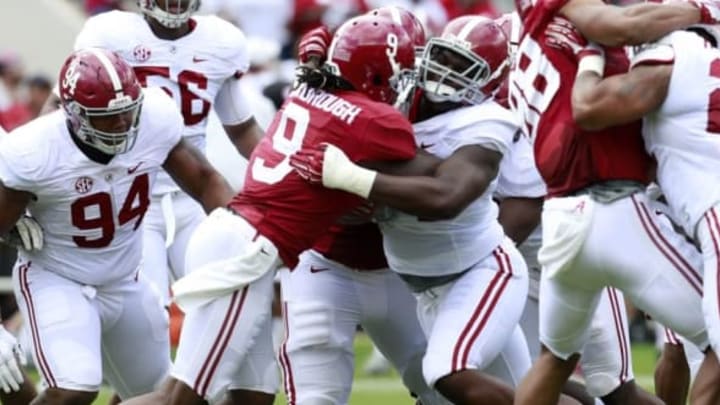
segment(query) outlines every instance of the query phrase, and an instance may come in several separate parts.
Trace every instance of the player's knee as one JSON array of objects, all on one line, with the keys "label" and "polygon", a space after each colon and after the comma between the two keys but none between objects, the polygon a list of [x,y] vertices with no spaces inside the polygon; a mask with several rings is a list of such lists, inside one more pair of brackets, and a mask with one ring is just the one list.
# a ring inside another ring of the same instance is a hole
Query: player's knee
[{"label": "player's knee", "polygon": [[[421,398],[434,392],[428,385],[423,374],[423,357],[424,353],[417,353],[416,355],[411,357],[405,364],[396,366],[405,386]],[[422,403],[426,404],[427,402],[423,400]]]},{"label": "player's knee", "polygon": [[[287,315],[289,319],[289,327],[290,331],[287,346],[288,351],[302,350],[312,348],[320,348],[324,349],[337,348],[342,348],[344,342],[339,341],[338,337],[332,335],[332,323],[333,317],[332,310],[326,303],[318,302],[297,301],[288,303],[287,308]],[[346,342],[351,346],[351,342]]]},{"label": "player's knee", "polygon": [[90,405],[94,401],[98,394],[98,392],[89,392],[68,390],[57,388],[48,388],[33,402],[34,404],[71,405]]}]

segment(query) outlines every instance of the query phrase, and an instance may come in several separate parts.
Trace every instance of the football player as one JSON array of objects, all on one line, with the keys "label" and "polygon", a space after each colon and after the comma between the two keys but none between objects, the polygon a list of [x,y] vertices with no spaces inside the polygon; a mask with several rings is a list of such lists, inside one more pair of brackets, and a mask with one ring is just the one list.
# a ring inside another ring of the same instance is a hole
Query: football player
[{"label": "football player", "polygon": [[[588,129],[598,129],[643,118],[643,135],[646,149],[658,160],[657,181],[670,208],[671,217],[681,225],[685,233],[696,239],[704,260],[703,309],[711,345],[715,352],[720,349],[720,315],[718,311],[718,255],[718,223],[716,209],[720,196],[715,187],[720,181],[715,174],[718,159],[716,133],[720,132],[715,110],[718,104],[720,53],[717,48],[720,36],[714,27],[697,25],[671,34],[658,41],[637,48],[628,73],[603,79],[600,72],[586,71],[579,75],[573,88],[573,112],[579,125]],[[563,48],[588,45],[580,35],[556,35],[559,29],[568,29],[567,24],[550,26]],[[709,382],[691,399],[694,403],[717,403],[720,396]],[[611,103],[622,103],[623,109],[614,108]],[[673,334],[670,330],[668,337],[673,342]]]},{"label": "football player", "polygon": [[[606,69],[608,75],[624,72],[629,65],[623,48],[606,48],[607,65],[601,65],[591,49],[581,49],[568,53],[546,44],[546,29],[556,15],[562,14],[574,23],[583,34],[608,46],[638,44],[655,39],[675,29],[701,21],[717,22],[717,5],[711,2],[656,4],[639,4],[627,7],[615,7],[599,1],[560,0],[516,1],[524,28],[510,87],[510,104],[520,115],[523,131],[534,142],[535,162],[549,190],[543,209],[543,242],[539,255],[542,270],[540,292],[540,334],[543,350],[518,390],[516,402],[520,404],[555,404],[563,385],[574,369],[583,346],[590,335],[590,326],[600,298],[607,284],[620,289],[640,308],[702,347],[708,346],[700,309],[702,282],[693,248],[669,226],[648,211],[645,190],[649,177],[650,159],[643,149],[639,121],[594,132],[584,131],[574,122],[571,101],[572,79],[578,71]],[[629,372],[628,352],[622,351],[599,354],[588,366],[593,370],[603,368],[606,361],[619,361],[626,365],[620,374],[603,376],[588,384],[588,392],[608,403],[657,403],[657,399],[649,398],[636,387]],[[604,339],[616,339],[609,330]]]},{"label": "football player", "polygon": [[232,196],[231,188],[199,152],[181,137],[183,126],[182,118],[171,99],[160,89],[142,89],[132,69],[118,54],[97,47],[73,52],[61,67],[58,84],[63,109],[41,117],[17,129],[3,140],[0,150],[0,233],[6,233],[27,210],[43,228],[44,242],[41,250],[20,249],[13,273],[14,290],[23,316],[28,322],[32,336],[34,361],[48,387],[36,400],[40,403],[67,404],[91,404],[104,379],[110,383],[122,399],[150,391],[167,373],[170,365],[166,315],[158,296],[141,271],[142,234],[138,231],[150,203],[150,191],[158,172],[163,168],[208,211],[226,204]]},{"label": "football player", "polygon": [[[143,87],[160,87],[173,98],[184,120],[183,137],[201,151],[205,152],[208,114],[214,108],[230,140],[240,154],[247,158],[263,133],[252,115],[250,106],[243,94],[239,80],[249,68],[249,61],[246,38],[240,30],[228,22],[215,16],[193,16],[201,0],[137,0],[141,14],[129,11],[113,11],[93,16],[87,20],[75,43],[75,48],[100,47],[117,52],[132,66]],[[169,298],[169,278],[177,279],[184,274],[187,243],[193,231],[205,216],[202,208],[183,192],[168,174],[161,172],[151,193],[151,203],[144,224],[144,271],[162,294],[167,305]]]}]

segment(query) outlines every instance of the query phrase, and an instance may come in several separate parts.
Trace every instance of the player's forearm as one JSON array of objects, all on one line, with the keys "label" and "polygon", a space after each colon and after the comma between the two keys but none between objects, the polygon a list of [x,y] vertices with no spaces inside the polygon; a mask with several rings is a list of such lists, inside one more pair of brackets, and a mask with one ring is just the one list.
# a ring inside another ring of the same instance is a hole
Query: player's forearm
[{"label": "player's forearm", "polygon": [[675,30],[700,22],[700,12],[698,8],[688,3],[667,4],[645,3],[624,7],[618,7],[601,4],[586,5],[582,7],[571,7],[563,8],[563,13],[587,39],[603,45],[611,46],[637,45],[654,41]]},{"label": "player's forearm", "polygon": [[610,121],[614,120],[614,113],[617,108],[617,101],[611,88],[613,87],[610,79],[603,82],[603,78],[594,72],[584,72],[576,77],[572,92],[572,104],[573,118],[576,124],[585,130],[601,129],[606,126],[611,126]]},{"label": "player's forearm", "polygon": [[542,210],[543,198],[514,198],[510,197],[503,200],[499,205],[499,212],[498,219],[503,228],[506,235],[518,245],[524,242],[527,238],[537,227],[540,223]]},{"label": "player's forearm", "polygon": [[673,68],[673,64],[637,66],[626,74],[616,75],[602,80],[595,72],[584,72],[576,77],[572,94],[573,117],[577,125],[586,130],[596,130],[632,122],[641,119],[647,114],[655,110],[663,103],[666,96]]},{"label": "player's forearm", "polygon": [[407,177],[378,174],[369,195],[371,201],[389,206],[409,214],[416,215],[423,218],[434,219],[448,219],[457,216],[463,208],[458,197],[458,190],[454,190],[442,181],[438,179],[427,177]]},{"label": "player's forearm", "polygon": [[207,213],[209,213],[216,208],[226,206],[230,201],[234,195],[233,191],[225,179],[218,172],[214,172],[209,175],[204,187],[200,190],[196,191],[197,195],[195,196],[196,200],[200,202]]},{"label": "player's forearm", "polygon": [[247,159],[249,159],[255,147],[264,135],[263,131],[259,126],[254,118],[250,118],[248,121],[234,126],[224,126],[226,132],[230,141],[241,155]]}]

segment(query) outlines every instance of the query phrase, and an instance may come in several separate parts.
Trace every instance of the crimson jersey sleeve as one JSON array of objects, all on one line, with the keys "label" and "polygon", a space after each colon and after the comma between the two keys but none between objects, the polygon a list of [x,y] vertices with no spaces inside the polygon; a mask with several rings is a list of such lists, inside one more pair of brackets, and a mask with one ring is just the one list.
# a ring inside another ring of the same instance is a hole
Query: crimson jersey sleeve
[{"label": "crimson jersey sleeve", "polygon": [[353,160],[362,161],[408,160],[415,156],[416,150],[412,127],[409,121],[398,112],[393,110],[387,114],[381,115],[373,119],[369,120],[365,130],[365,134],[359,146],[360,156]]}]

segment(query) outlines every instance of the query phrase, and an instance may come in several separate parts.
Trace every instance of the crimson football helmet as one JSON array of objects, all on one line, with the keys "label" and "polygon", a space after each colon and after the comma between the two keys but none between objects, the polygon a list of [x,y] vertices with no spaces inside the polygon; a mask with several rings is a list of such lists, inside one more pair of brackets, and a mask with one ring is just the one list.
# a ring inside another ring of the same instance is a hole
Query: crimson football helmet
[{"label": "crimson football helmet", "polygon": [[419,85],[432,102],[449,102],[477,104],[492,96],[508,75],[510,62],[508,40],[501,28],[492,19],[482,16],[462,16],[448,22],[440,37],[431,38],[427,44],[420,62],[418,78]]},{"label": "crimson football helmet", "polygon": [[392,104],[396,101],[399,92],[403,92],[406,87],[414,85],[414,44],[409,35],[402,26],[385,17],[379,15],[365,14],[349,20],[338,28],[328,50],[328,56],[325,66],[334,74],[342,78],[352,85],[354,89],[365,94],[373,100]]},{"label": "crimson football helmet", "polygon": [[98,48],[90,48],[73,52],[65,61],[60,71],[58,82],[61,102],[72,129],[80,140],[105,153],[112,155],[127,152],[134,145],[138,132],[140,114],[143,98],[142,89],[131,67],[116,53]]},{"label": "crimson football helmet", "polygon": [[390,19],[397,24],[401,25],[410,36],[415,48],[417,56],[420,56],[427,40],[425,28],[421,21],[417,17],[417,16],[407,9],[397,6],[386,6],[371,10],[368,14],[376,16],[382,16]]},{"label": "crimson football helmet", "polygon": [[[137,4],[142,13],[154,19],[167,28],[173,29],[179,27],[188,22],[192,14],[197,11],[200,5],[200,0],[138,0]],[[160,7],[161,1],[166,7]]]}]

